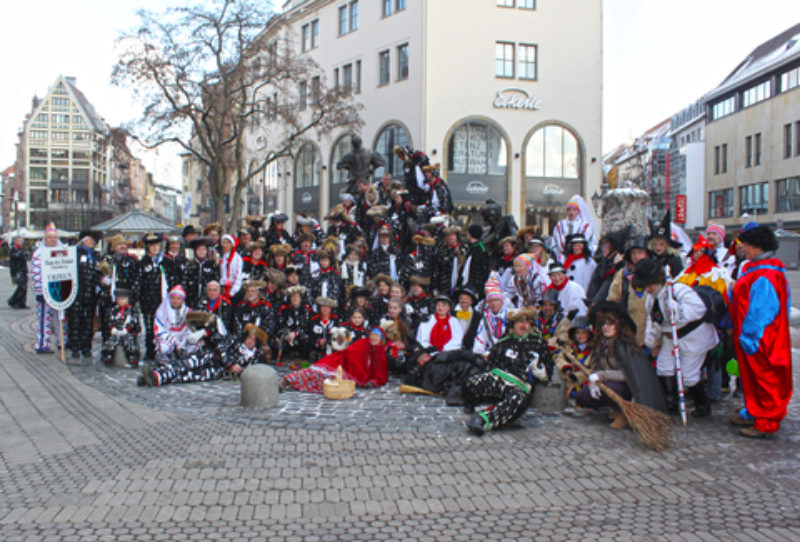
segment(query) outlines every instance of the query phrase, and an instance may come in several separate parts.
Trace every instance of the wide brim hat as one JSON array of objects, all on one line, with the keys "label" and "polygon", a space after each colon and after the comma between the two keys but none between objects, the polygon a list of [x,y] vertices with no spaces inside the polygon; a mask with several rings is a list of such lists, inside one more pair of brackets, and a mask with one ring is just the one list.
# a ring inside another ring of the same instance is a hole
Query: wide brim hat
[{"label": "wide brim hat", "polygon": [[182,232],[182,236],[185,237],[188,235],[198,233],[194,226],[192,225],[188,225],[183,228]]},{"label": "wide brim hat", "polygon": [[95,230],[82,230],[79,234],[79,240],[85,239],[86,237],[90,237],[96,241],[94,242],[100,242],[103,238],[103,233]]},{"label": "wide brim hat", "polygon": [[388,207],[384,205],[375,205],[366,211],[366,215],[371,218],[379,218],[385,215],[388,209]]},{"label": "wide brim hat", "polygon": [[265,245],[264,241],[258,240],[260,241],[252,241],[245,246],[245,251],[250,252],[256,248],[260,248],[263,249]]},{"label": "wide brim hat", "polygon": [[142,242],[146,245],[156,244],[161,242],[162,238],[159,234],[155,234],[150,232],[145,235]]},{"label": "wide brim hat", "polygon": [[282,287],[286,283],[286,278],[285,274],[281,271],[277,269],[272,268],[268,268],[265,275],[267,280],[272,282],[278,285],[278,287]]},{"label": "wide brim hat", "polygon": [[620,303],[604,300],[595,304],[590,311],[589,317],[592,327],[596,330],[600,330],[598,322],[602,315],[607,314],[613,315],[618,321],[625,325],[629,326],[632,333],[636,333],[637,327],[632,318]]},{"label": "wide brim hat", "polygon": [[314,226],[318,223],[316,220],[302,213],[297,215],[297,222],[298,226]]},{"label": "wide brim hat", "polygon": [[431,283],[431,278],[418,275],[411,275],[409,278],[409,283],[413,285],[419,285],[425,287],[429,286]]},{"label": "wide brim hat", "polygon": [[328,297],[320,296],[315,299],[315,303],[319,306],[325,306],[329,307],[333,309],[338,307],[337,301]]},{"label": "wide brim hat", "polygon": [[464,287],[456,290],[454,298],[457,300],[462,294],[468,295],[472,299],[472,303],[475,304],[478,300],[478,294],[468,287]]},{"label": "wide brim hat", "polygon": [[423,173],[424,172],[435,172],[439,171],[441,166],[439,162],[434,164],[430,164],[422,166]]},{"label": "wide brim hat", "polygon": [[452,307],[454,305],[452,300],[449,296],[442,294],[438,294],[440,295],[435,296],[433,300],[434,305],[439,302],[444,302],[448,304],[448,305]]},{"label": "wide brim hat", "polygon": [[289,287],[284,290],[284,294],[288,297],[297,294],[304,296],[307,291],[306,287],[301,285],[295,285]]},{"label": "wide brim hat", "polygon": [[594,334],[594,331],[591,326],[591,322],[588,316],[578,316],[571,321],[570,327],[568,331],[568,335],[571,340],[575,341],[575,334],[577,330],[582,329],[587,331],[591,334]]},{"label": "wide brim hat", "polygon": [[554,262],[549,265],[547,273],[550,275],[554,273],[560,272],[561,273],[565,273],[565,270],[562,264],[558,262]]},{"label": "wide brim hat", "polygon": [[245,222],[252,228],[256,228],[256,229],[260,227],[263,221],[263,217],[254,215],[249,215],[245,218]]},{"label": "wide brim hat", "polygon": [[635,265],[631,282],[634,288],[643,288],[652,284],[663,284],[665,280],[665,271],[658,261],[650,258],[646,258],[641,260]]},{"label": "wide brim hat", "polygon": [[288,221],[289,219],[288,215],[284,213],[280,212],[277,212],[272,215],[271,216],[271,221],[274,223],[284,223]]},{"label": "wide brim hat", "polygon": [[517,231],[516,237],[517,241],[522,242],[524,241],[524,236],[529,234],[535,237],[539,235],[539,227],[534,225],[530,225],[532,226],[527,226]]},{"label": "wide brim hat", "polygon": [[197,250],[195,249],[200,246],[204,246],[209,247],[213,245],[213,241],[207,237],[199,237],[192,240],[188,242],[188,248],[193,250]]},{"label": "wide brim hat", "polygon": [[244,334],[247,335],[254,336],[258,342],[262,344],[266,343],[268,338],[266,332],[255,324],[249,323],[244,326]]},{"label": "wide brim hat", "polygon": [[551,288],[545,290],[541,298],[539,299],[538,303],[541,307],[546,302],[553,303],[556,307],[560,306],[559,292],[556,290]]},{"label": "wide brim hat", "polygon": [[328,249],[321,249],[317,250],[317,259],[327,259],[333,262],[337,261],[336,253]]},{"label": "wide brim hat", "polygon": [[292,248],[289,244],[285,244],[281,243],[282,244],[274,244],[270,245],[269,250],[270,254],[277,255],[286,256],[291,253]]},{"label": "wide brim hat", "polygon": [[125,238],[120,234],[116,234],[106,239],[106,242],[111,250],[114,250],[118,246],[122,244],[128,244]]},{"label": "wide brim hat", "polygon": [[216,323],[216,315],[212,313],[203,311],[191,311],[187,313],[186,318],[187,323],[195,329],[207,328]]},{"label": "wide brim hat", "polygon": [[266,283],[263,280],[249,279],[242,282],[241,289],[245,290],[249,288],[254,288],[261,289],[266,287]]},{"label": "wide brim hat", "polygon": [[351,285],[348,292],[348,296],[351,300],[357,297],[364,297],[369,298],[371,295],[371,291],[367,288],[354,285]]},{"label": "wide brim hat", "polygon": [[135,296],[135,291],[131,289],[125,288],[116,288],[114,291],[114,296],[117,297],[122,296],[127,297],[131,301]]},{"label": "wide brim hat", "polygon": [[526,321],[532,324],[536,319],[538,312],[534,306],[528,306],[513,310],[508,312],[506,319],[508,324],[512,325],[517,322],[522,321]]}]

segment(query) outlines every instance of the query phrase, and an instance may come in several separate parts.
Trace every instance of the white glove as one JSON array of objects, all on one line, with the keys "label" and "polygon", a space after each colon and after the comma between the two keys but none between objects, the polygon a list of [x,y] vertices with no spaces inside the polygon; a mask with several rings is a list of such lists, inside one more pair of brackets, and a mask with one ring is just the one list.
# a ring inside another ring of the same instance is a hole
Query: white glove
[{"label": "white glove", "polygon": [[596,386],[597,382],[601,379],[597,373],[591,373],[589,377],[589,381],[591,385]]},{"label": "white glove", "polygon": [[119,336],[120,332],[120,330],[116,328],[112,328],[111,333],[111,335],[116,336],[114,337]]},{"label": "white glove", "polygon": [[602,393],[599,387],[595,385],[590,385],[590,396],[596,400],[599,400],[601,396]]},{"label": "white glove", "polygon": [[187,338],[187,342],[191,344],[195,344],[199,342],[205,335],[205,330],[198,330],[189,334]]},{"label": "white glove", "polygon": [[532,375],[538,380],[544,382],[547,378],[547,372],[544,364],[540,362],[540,363],[532,366]]},{"label": "white glove", "polygon": [[104,276],[101,281],[103,285],[108,286],[109,286],[112,284],[112,280],[110,276]]}]

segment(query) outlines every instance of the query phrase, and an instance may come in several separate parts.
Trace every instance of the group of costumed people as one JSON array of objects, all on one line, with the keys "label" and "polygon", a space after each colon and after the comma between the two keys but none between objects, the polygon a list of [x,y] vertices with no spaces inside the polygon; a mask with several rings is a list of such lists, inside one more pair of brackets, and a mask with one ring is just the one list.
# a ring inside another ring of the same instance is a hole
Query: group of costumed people
[{"label": "group of costumed people", "polygon": [[[364,180],[325,216],[326,229],[314,218],[299,214],[291,234],[286,213],[250,218],[232,234],[213,223],[198,231],[188,225],[181,236],[146,235],[138,240],[146,254],[137,260],[124,236],[105,238],[106,254],[95,250],[101,234],[82,231],[78,245],[79,295],[68,311],[68,347],[74,358],[92,355],[93,320],[97,314],[103,339],[101,359],[106,364],[120,347],[134,366],[143,358],[140,384],[153,386],[218,379],[257,363],[306,363],[283,378],[280,389],[321,393],[324,380],[341,371],[361,387],[383,387],[391,375],[403,380],[402,390],[444,395],[448,404],[463,406],[471,414],[466,427],[478,436],[514,421],[530,406],[536,383],[548,384],[558,372],[571,402],[582,408],[618,407],[602,390],[601,382],[624,398],[668,413],[680,410],[684,396],[694,401],[693,417],[708,417],[713,401],[721,398],[725,363],[737,359],[745,405],[731,420],[745,437],[769,437],[777,431],[792,393],[788,314],[790,302],[783,264],[774,255],[778,243],[771,229],[754,223],[744,226],[727,249],[725,227],[711,222],[697,242],[677,241],[669,215],[644,236],[625,229],[600,235],[591,210],[579,195],[571,198],[551,237],[541,235],[534,225],[517,230],[516,221],[491,199],[482,207],[482,224],[458,225],[450,215],[453,200],[435,165],[420,160],[419,151],[400,151],[406,165],[405,181],[394,181],[388,174],[374,184]],[[37,352],[49,353],[54,314],[41,297],[41,259],[38,248],[32,258],[39,322]],[[58,231],[49,225],[42,245],[58,246]],[[626,427],[626,418],[617,410],[611,427]]]}]

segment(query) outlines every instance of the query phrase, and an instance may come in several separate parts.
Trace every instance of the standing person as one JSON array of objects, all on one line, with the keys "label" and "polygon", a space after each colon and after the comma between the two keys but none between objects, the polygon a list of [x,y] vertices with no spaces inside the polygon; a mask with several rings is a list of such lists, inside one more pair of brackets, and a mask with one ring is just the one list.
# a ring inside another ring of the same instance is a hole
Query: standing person
[{"label": "standing person", "polygon": [[189,242],[189,246],[194,256],[188,263],[186,267],[185,283],[187,298],[187,306],[194,308],[198,308],[206,287],[210,282],[219,280],[219,266],[213,259],[209,257],[209,247],[211,243],[210,239],[206,237],[198,237]]},{"label": "standing person", "polygon": [[378,275],[383,274],[390,276],[393,281],[397,280],[399,271],[399,254],[396,246],[392,241],[392,232],[390,226],[383,226],[378,231],[377,244],[370,252],[367,262],[367,271],[369,276],[374,278]]},{"label": "standing person", "polygon": [[9,267],[12,283],[16,288],[13,294],[8,300],[8,305],[17,309],[27,309],[27,290],[28,272],[27,257],[23,249],[23,238],[18,236],[13,239],[13,243],[11,249]]},{"label": "standing person", "polygon": [[559,304],[572,320],[574,315],[581,316],[586,315],[587,309],[585,302],[585,291],[578,283],[573,281],[568,278],[562,265],[554,262],[550,264],[548,272],[551,283],[548,289],[552,289],[557,291]]},{"label": "standing person", "polygon": [[645,292],[640,288],[636,288],[632,285],[633,271],[638,262],[651,256],[646,247],[646,242],[643,236],[637,235],[628,237],[623,258],[615,257],[615,262],[622,265],[614,275],[608,290],[606,300],[620,303],[634,321],[637,339],[640,345],[644,345],[644,335],[646,326],[647,312],[645,305]]},{"label": "standing person", "polygon": [[460,271],[458,284],[460,288],[468,288],[474,292],[482,292],[485,283],[489,276],[491,269],[490,257],[486,248],[480,240],[483,235],[483,229],[481,225],[477,224],[471,224],[467,229],[467,237],[470,245],[463,265]]},{"label": "standing person", "polygon": [[787,408],[793,393],[789,321],[790,293],[783,264],[773,253],[779,247],[774,233],[768,227],[754,225],[740,234],[738,239],[747,261],[733,289],[731,311],[734,327],[733,335],[735,340],[745,404],[745,408],[730,421],[740,427],[740,435],[751,438],[769,438],[775,434],[787,413]]},{"label": "standing person", "polygon": [[54,224],[50,222],[45,229],[44,239],[37,246],[33,253],[31,260],[31,272],[36,299],[37,317],[37,337],[36,352],[40,354],[49,354],[53,352],[50,347],[50,333],[57,334],[55,327],[58,320],[58,312],[47,305],[43,296],[42,266],[43,251],[47,248],[55,248],[61,246],[58,236],[58,232]]},{"label": "standing person", "polygon": [[139,301],[144,322],[145,340],[145,360],[153,360],[155,356],[155,314],[162,301],[166,297],[167,285],[162,266],[163,256],[161,249],[161,238],[158,234],[148,233],[143,240],[146,252],[140,261],[140,290]]},{"label": "standing person", "polygon": [[100,288],[101,273],[99,267],[99,257],[94,250],[102,235],[97,232],[85,231],[80,233],[80,239],[77,249],[78,287],[78,294],[74,302],[67,311],[67,315],[69,323],[69,346],[73,360],[82,357],[91,358],[92,340],[94,333],[94,320]]},{"label": "standing person", "polygon": [[658,224],[651,224],[651,235],[649,240],[648,247],[652,253],[654,258],[659,262],[662,267],[668,265],[670,268],[670,273],[672,277],[677,277],[685,267],[684,259],[680,251],[682,244],[677,241],[672,239],[671,220],[671,211],[668,209],[662,222]]},{"label": "standing person", "polygon": [[558,222],[553,233],[553,248],[558,258],[563,259],[567,253],[567,237],[574,234],[582,234],[587,241],[591,252],[595,251],[597,243],[595,238],[596,230],[594,215],[589,207],[581,196],[575,194],[566,205],[566,218]]},{"label": "standing person", "polygon": [[574,234],[568,238],[567,242],[569,254],[566,257],[563,266],[569,279],[577,283],[586,291],[589,286],[594,271],[597,266],[588,247],[587,239],[581,234]]},{"label": "standing person", "polygon": [[705,233],[705,236],[718,264],[726,269],[732,277],[736,270],[736,260],[735,255],[731,254],[725,244],[726,229],[724,225],[712,221],[708,223]]},{"label": "standing person", "polygon": [[460,244],[461,227],[457,226],[453,226],[443,229],[443,241],[436,253],[434,260],[433,292],[449,296],[453,295],[458,283],[458,272],[464,260],[466,250]]},{"label": "standing person", "polygon": [[177,285],[185,285],[185,279],[186,267],[188,262],[183,253],[181,246],[181,239],[178,235],[168,236],[166,243],[166,250],[162,264],[169,289]]},{"label": "standing person", "polygon": [[427,165],[423,166],[425,189],[429,196],[430,200],[430,204],[437,213],[448,214],[454,210],[451,192],[445,181],[439,175],[440,166],[438,163],[433,165]]},{"label": "standing person", "polygon": [[224,234],[221,241],[222,253],[220,260],[220,281],[223,288],[223,294],[234,302],[240,301],[242,297],[239,294],[243,279],[243,260],[236,250],[238,242],[231,234]]},{"label": "standing person", "polygon": [[284,244],[291,245],[292,241],[291,235],[286,231],[285,226],[289,219],[288,214],[277,211],[269,217],[269,225],[265,235],[266,246],[270,246]]}]

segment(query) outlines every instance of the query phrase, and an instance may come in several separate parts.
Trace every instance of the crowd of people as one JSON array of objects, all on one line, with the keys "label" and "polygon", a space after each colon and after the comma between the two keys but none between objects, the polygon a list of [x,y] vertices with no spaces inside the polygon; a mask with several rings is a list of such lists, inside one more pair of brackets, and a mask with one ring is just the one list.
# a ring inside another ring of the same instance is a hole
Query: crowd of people
[{"label": "crowd of people", "polygon": [[[325,216],[326,229],[316,219],[299,214],[291,233],[286,213],[249,218],[233,232],[211,223],[199,231],[188,225],[179,236],[146,235],[135,241],[145,252],[139,259],[130,252],[131,243],[119,234],[105,239],[105,251],[98,252],[99,232],[82,232],[78,244],[78,297],[67,312],[67,346],[73,358],[90,357],[97,326],[102,336],[101,360],[108,364],[121,347],[132,365],[142,365],[141,386],[204,381],[238,374],[251,363],[306,363],[283,378],[280,389],[322,392],[322,382],[340,369],[361,387],[379,387],[393,375],[404,380],[401,390],[445,394],[448,404],[459,404],[473,414],[466,427],[477,435],[512,422],[528,409],[537,383],[548,384],[559,373],[570,401],[580,408],[617,407],[597,384],[602,382],[622,397],[667,412],[679,412],[684,396],[693,401],[692,417],[706,418],[728,384],[726,362],[738,359],[745,405],[731,420],[745,437],[764,438],[776,433],[792,393],[788,314],[790,301],[784,266],[775,256],[777,241],[771,229],[751,222],[725,247],[726,228],[712,222],[691,247],[675,241],[669,215],[646,236],[627,229],[599,234],[591,211],[580,196],[572,197],[550,238],[531,225],[521,229],[490,199],[482,209],[483,224],[459,225],[452,217],[449,190],[433,165],[419,167],[417,195],[411,198],[406,184],[386,175],[375,184],[360,180],[357,195],[348,194]],[[56,316],[42,296],[40,247],[31,256],[38,320],[37,353],[50,353]],[[58,230],[50,224],[40,245],[59,246]],[[626,418],[617,412],[610,427],[625,428]],[[24,305],[24,298],[16,294],[11,305]],[[20,270],[11,268],[17,284]]]}]

